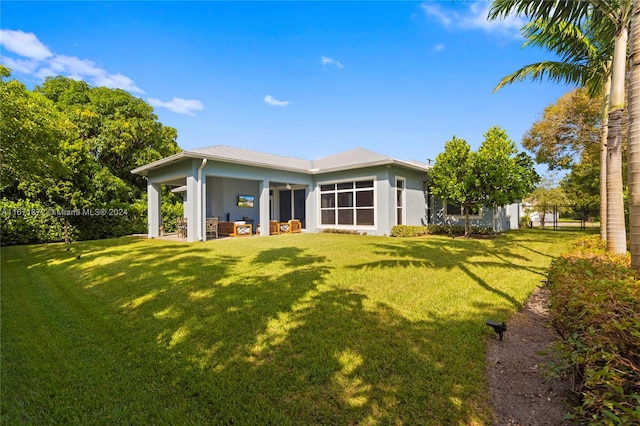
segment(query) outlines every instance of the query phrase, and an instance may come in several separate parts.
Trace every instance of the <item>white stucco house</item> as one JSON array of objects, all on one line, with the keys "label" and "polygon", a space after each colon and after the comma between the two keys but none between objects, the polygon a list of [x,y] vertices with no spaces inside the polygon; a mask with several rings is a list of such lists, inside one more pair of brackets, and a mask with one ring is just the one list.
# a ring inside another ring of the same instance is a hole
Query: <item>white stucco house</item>
[{"label": "white stucco house", "polygon": [[[303,232],[320,232],[324,229],[350,230],[375,235],[389,235],[392,227],[399,224],[422,225],[433,223],[464,223],[459,209],[435,199],[429,194],[426,184],[426,173],[430,166],[420,162],[399,160],[359,148],[316,160],[308,160],[259,152],[228,146],[219,145],[205,148],[184,151],[132,170],[132,173],[146,176],[148,180],[148,237],[158,237],[162,220],[160,208],[162,184],[182,193],[184,200],[184,215],[188,222],[187,241],[205,240],[205,219],[214,216],[227,221],[244,220],[256,225],[274,220],[283,222],[293,219],[301,220]],[[498,231],[517,228],[519,209],[516,204],[495,209],[481,209],[472,219],[472,225],[492,226]],[[260,235],[268,235],[269,226],[260,226]]]}]

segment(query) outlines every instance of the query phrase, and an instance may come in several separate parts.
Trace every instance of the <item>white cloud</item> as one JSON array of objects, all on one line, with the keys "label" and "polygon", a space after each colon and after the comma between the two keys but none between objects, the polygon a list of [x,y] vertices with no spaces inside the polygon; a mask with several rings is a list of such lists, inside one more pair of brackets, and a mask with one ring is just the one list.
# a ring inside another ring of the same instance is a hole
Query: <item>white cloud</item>
[{"label": "white cloud", "polygon": [[5,66],[12,69],[12,71],[21,73],[26,74],[34,74],[37,70],[39,66],[39,62],[31,59],[20,59],[9,57],[3,56],[2,61]]},{"label": "white cloud", "polygon": [[[14,72],[31,75],[43,80],[49,76],[62,75],[77,80],[85,80],[93,86],[99,86],[122,89],[132,93],[144,94],[145,92],[130,78],[120,73],[109,73],[91,60],[55,53],[38,40],[34,33],[2,29],[0,33],[0,43],[8,51],[23,58],[17,58],[5,55],[2,59],[3,63]],[[149,98],[148,101],[152,106],[166,108],[174,112],[181,114],[195,115],[194,111],[200,111],[204,109],[203,103],[198,100],[183,99],[175,97],[170,101],[164,102],[154,98]]]},{"label": "white cloud", "polygon": [[527,23],[527,19],[512,14],[503,19],[499,19],[491,21],[487,19],[490,3],[475,2],[469,5],[469,14],[465,14],[460,22],[460,28],[481,29],[490,33],[497,33],[519,37],[521,28]]},{"label": "white cloud", "polygon": [[135,93],[145,93],[142,89],[137,86],[131,78],[119,73],[113,74],[98,66],[91,60],[54,53],[46,46],[38,40],[35,34],[21,31],[8,30],[2,29],[0,33],[0,43],[6,50],[23,58],[16,58],[4,55],[2,59],[4,64],[15,72],[35,76],[41,79],[55,75],[61,75],[78,80],[87,80],[91,85],[118,88]]},{"label": "white cloud", "polygon": [[433,48],[435,52],[439,52],[444,50],[445,49],[445,45],[443,44],[435,44]]},{"label": "white cloud", "polygon": [[442,9],[441,5],[432,3],[424,3],[420,6],[428,17],[432,17],[439,21],[443,26],[447,27],[450,25],[456,14],[455,12],[446,12]]},{"label": "white cloud", "polygon": [[154,98],[148,98],[148,103],[155,107],[159,107],[166,108],[172,111],[180,114],[195,115],[194,111],[200,111],[204,109],[203,103],[198,100],[187,99],[183,99],[174,97],[171,101],[167,102],[163,102],[158,99]]},{"label": "white cloud", "polygon": [[321,58],[321,64],[324,65],[333,65],[341,69],[343,68],[343,66],[340,62],[329,57],[323,56]]},{"label": "white cloud", "polygon": [[281,101],[277,100],[270,95],[266,95],[263,99],[265,103],[266,103],[271,106],[279,106],[283,107],[288,105],[290,101]]},{"label": "white cloud", "polygon": [[22,31],[6,30],[0,30],[0,44],[6,49],[20,56],[37,60],[43,60],[53,55],[51,52],[44,44],[41,43],[33,33],[26,33]]},{"label": "white cloud", "polygon": [[142,89],[135,85],[134,81],[128,77],[119,73],[115,74],[111,74],[99,67],[92,61],[69,56],[55,54],[48,62],[49,68],[53,73],[66,75],[73,79],[84,80],[87,76],[95,86],[102,86],[110,88],[119,88],[130,92],[139,93],[145,93]]},{"label": "white cloud", "polygon": [[526,24],[527,20],[522,17],[510,15],[503,19],[491,21],[487,19],[490,2],[471,2],[466,9],[454,10],[444,7],[439,3],[423,3],[421,7],[427,17],[436,19],[443,26],[449,28],[456,28],[464,30],[482,30],[488,33],[515,38],[520,38],[520,28]]},{"label": "white cloud", "polygon": [[94,83],[99,86],[104,86],[110,88],[119,88],[131,92],[143,94],[146,93],[141,89],[135,85],[134,81],[128,77],[123,75],[119,73],[115,74],[104,73],[97,75],[94,79]]}]

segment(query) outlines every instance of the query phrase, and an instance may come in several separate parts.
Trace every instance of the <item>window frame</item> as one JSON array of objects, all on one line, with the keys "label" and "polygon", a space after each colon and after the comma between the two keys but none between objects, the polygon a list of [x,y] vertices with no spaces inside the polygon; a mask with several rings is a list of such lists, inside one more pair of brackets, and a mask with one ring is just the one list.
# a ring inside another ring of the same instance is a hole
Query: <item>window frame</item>
[{"label": "window frame", "polygon": [[[447,210],[450,204],[452,207],[458,205],[458,203],[452,203],[446,200],[443,203],[443,208],[446,216],[452,216],[457,219],[464,219],[466,218],[462,204],[459,205],[460,209],[460,214],[449,214]],[[472,210],[469,215],[469,219],[483,219],[483,206],[478,206],[478,212],[474,214]]]},{"label": "window frame", "polygon": [[[402,225],[406,224],[406,214],[407,210],[406,199],[407,179],[403,176],[396,176],[394,189],[395,195],[394,199],[395,201],[395,217],[396,225]],[[402,188],[399,187],[399,182],[402,182]],[[398,205],[398,201],[400,201],[400,205]]]},{"label": "window frame", "polygon": [[[316,185],[318,192],[318,215],[317,222],[320,229],[332,228],[339,229],[351,229],[374,230],[378,221],[377,214],[377,181],[375,176],[364,176],[362,177],[347,179],[340,179],[318,182]],[[372,224],[358,224],[358,218],[364,215],[368,216],[371,215]],[[323,223],[325,215],[333,217],[333,223]],[[371,182],[371,186],[359,187],[358,183],[363,183],[365,182]],[[350,223],[339,223],[341,218],[350,218]],[[323,200],[332,200],[327,207],[323,207]],[[370,202],[371,205],[359,205],[359,201]],[[370,200],[368,196],[357,196],[371,191]],[[351,203],[343,203],[348,199]],[[330,189],[326,186],[334,186]]]}]

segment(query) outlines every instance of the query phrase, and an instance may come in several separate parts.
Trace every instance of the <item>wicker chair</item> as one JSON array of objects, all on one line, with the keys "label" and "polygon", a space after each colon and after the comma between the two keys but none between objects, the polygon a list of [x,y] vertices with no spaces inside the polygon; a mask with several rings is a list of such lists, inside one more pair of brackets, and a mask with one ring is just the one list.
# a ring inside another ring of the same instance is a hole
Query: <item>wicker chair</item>
[{"label": "wicker chair", "polygon": [[209,236],[215,236],[216,240],[218,237],[218,229],[219,219],[216,217],[212,218],[207,218],[206,221],[206,237],[208,240]]},{"label": "wicker chair", "polygon": [[187,219],[183,217],[178,217],[177,220],[177,234],[178,238],[187,238]]}]

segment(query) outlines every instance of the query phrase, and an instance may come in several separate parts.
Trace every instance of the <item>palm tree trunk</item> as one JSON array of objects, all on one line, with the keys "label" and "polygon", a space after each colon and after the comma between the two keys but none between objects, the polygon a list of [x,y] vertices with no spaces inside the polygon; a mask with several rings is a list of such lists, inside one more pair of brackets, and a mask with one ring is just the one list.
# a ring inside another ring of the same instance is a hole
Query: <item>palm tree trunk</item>
[{"label": "palm tree trunk", "polygon": [[640,0],[634,0],[631,30],[630,63],[631,64],[628,105],[629,109],[628,162],[629,206],[630,216],[630,240],[631,264],[634,269],[640,269]]},{"label": "palm tree trunk", "polygon": [[611,87],[611,76],[609,75],[606,79],[603,91],[603,108],[601,130],[600,172],[600,239],[606,242],[607,238],[607,154],[608,123],[609,105],[609,99]]},{"label": "palm tree trunk", "polygon": [[624,26],[616,35],[612,74],[611,97],[610,95],[611,108],[609,114],[607,148],[607,251],[615,253],[626,253],[626,235],[624,211],[622,167],[622,122],[624,107],[624,89],[626,73],[626,56],[628,33]]}]

